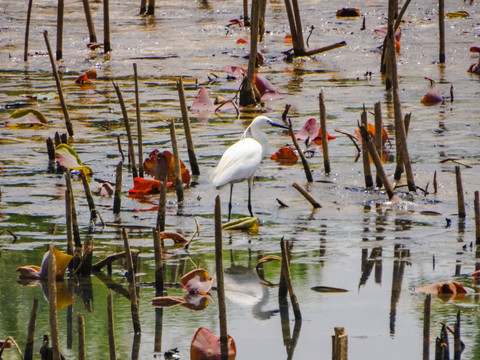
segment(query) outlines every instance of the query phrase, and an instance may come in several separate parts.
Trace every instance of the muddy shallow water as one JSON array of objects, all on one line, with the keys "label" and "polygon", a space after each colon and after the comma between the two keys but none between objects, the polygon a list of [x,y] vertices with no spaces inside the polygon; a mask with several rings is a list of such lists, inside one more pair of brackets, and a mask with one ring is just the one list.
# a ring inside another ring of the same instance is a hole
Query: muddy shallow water
[{"label": "muddy shallow water", "polygon": [[[315,28],[308,44],[313,48],[345,40],[348,46],[308,58],[286,62],[282,53],[292,45],[283,43],[288,27],[283,2],[268,1],[265,40],[258,46],[266,61],[259,70],[285,97],[237,115],[227,110],[202,121],[190,112],[200,174],[186,190],[184,203],[178,204],[174,192],[168,194],[166,228],[190,236],[195,229],[194,216],[202,229],[187,251],[172,250],[166,262],[166,279],[173,283],[197,264],[214,274],[214,196],[221,194],[223,213],[227,212],[228,190],[214,191],[209,177],[223,151],[238,138],[253,117],[261,113],[279,122],[286,104],[290,104],[294,128],[299,130],[308,118],[318,118],[318,93],[323,90],[326,102],[328,132],[338,137],[329,143],[332,173],[325,176],[321,148],[314,147],[315,155],[309,159],[315,181],[307,187],[322,207],[315,211],[292,186],[293,181],[308,186],[301,165],[283,166],[265,157],[253,189],[253,209],[260,222],[259,232],[223,232],[227,288],[228,331],[237,344],[238,359],[282,358],[287,356],[278,307],[277,289],[262,286],[253,269],[261,256],[280,253],[279,239],[293,240],[292,275],[303,318],[293,358],[330,357],[334,326],[346,327],[350,359],[401,359],[422,357],[424,295],[412,292],[412,287],[447,280],[457,281],[477,292],[470,275],[476,270],[473,195],[478,190],[480,115],[479,77],[465,71],[477,58],[469,52],[470,46],[477,46],[480,30],[478,6],[455,0],[447,4],[446,12],[467,10],[469,18],[446,19],[446,65],[438,65],[437,8],[433,1],[411,4],[405,15],[398,70],[403,114],[412,112],[408,141],[416,184],[424,189],[429,182],[429,194],[407,194],[404,187],[396,191],[407,203],[389,205],[383,191],[365,191],[361,160],[355,163],[356,150],[351,141],[333,129],[354,132],[363,105],[372,112],[374,103],[381,101],[383,118],[393,142],[393,105],[379,73],[381,38],[373,31],[386,25],[386,4],[375,0],[332,5],[311,1],[300,3],[305,39],[312,24]],[[242,14],[242,4],[234,1],[158,2],[155,17],[138,17],[138,3],[110,3],[113,53],[87,50],[88,34],[81,2],[66,3],[63,61],[58,64],[75,135],[72,145],[97,178],[115,182],[115,167],[121,159],[116,142],[119,134],[125,152],[127,145],[121,110],[112,84],[114,80],[122,90],[131,121],[135,120],[133,62],[138,65],[145,158],[152,149],[170,150],[170,136],[164,120],[176,119],[181,157],[189,169],[176,87],[177,76],[184,76],[187,105],[191,105],[202,83],[213,99],[219,95],[232,99],[240,84],[222,72],[223,65],[247,66],[248,45],[236,44],[239,38],[248,39],[249,29],[225,25]],[[62,174],[49,172],[45,139],[66,131],[58,99],[32,101],[30,105],[49,119],[46,128],[0,128],[0,187],[0,225],[19,236],[15,244],[7,232],[0,233],[0,340],[12,335],[23,350],[29,314],[34,298],[40,298],[34,350],[37,354],[43,334],[49,333],[48,308],[40,286],[26,287],[17,283],[16,266],[40,263],[48,242],[65,251],[65,181]],[[129,300],[113,291],[117,357],[151,359],[176,346],[182,359],[188,359],[191,337],[200,325],[218,333],[218,313],[216,300],[200,313],[179,307],[159,311],[152,307],[154,264],[151,230],[130,230],[131,246],[140,250],[139,287],[142,330],[139,349],[135,347]],[[46,30],[55,49],[56,1],[34,1],[28,63],[23,62],[23,51],[26,4],[15,0],[0,4],[0,122],[7,120],[18,104],[27,103],[26,95],[56,92],[42,31]],[[73,305],[59,311],[61,350],[68,359],[77,358],[76,312],[84,313],[88,359],[102,359],[108,352],[107,323],[107,288],[99,275],[79,282],[65,281],[75,296]],[[435,338],[439,333],[438,321],[453,327],[458,309],[461,313],[465,360],[480,357],[478,295],[470,294],[461,301],[432,300],[432,329]],[[132,173],[124,165],[122,213],[116,218],[111,210],[113,199],[98,197],[95,180],[90,180],[95,202],[105,222],[149,226],[156,224],[158,197],[128,198],[128,191],[133,185]],[[88,234],[89,214],[81,182],[75,181],[74,188],[81,237],[94,240],[94,261],[124,248],[119,229],[97,225],[95,232]],[[458,219],[454,167],[446,158],[455,158],[470,167],[461,166],[467,213],[465,221]],[[425,107],[419,101],[430,88],[424,76],[436,81],[435,89],[447,97],[445,104]],[[235,185],[233,215],[247,215],[246,183]],[[362,19],[336,19],[337,6],[358,7],[366,17],[366,30],[361,31]],[[270,154],[291,141],[283,131],[270,130]],[[91,2],[98,40],[103,41],[102,2]],[[74,81],[80,72],[96,68],[99,77],[95,83],[79,86]],[[114,264],[112,280],[127,289],[123,264]],[[276,283],[280,269],[276,264],[265,265],[265,278]],[[312,286],[335,286],[349,292],[328,294],[311,291]],[[168,288],[169,295],[185,296],[183,289]],[[438,192],[433,194],[433,172],[437,172]],[[2,355],[7,359],[19,358],[12,349]],[[75,319],[71,337],[67,331],[69,317]],[[388,162],[386,172],[392,175],[396,164]],[[451,84],[454,88],[454,103],[449,100]],[[294,331],[293,313],[290,314],[290,333]],[[277,198],[289,206],[280,208]]]}]

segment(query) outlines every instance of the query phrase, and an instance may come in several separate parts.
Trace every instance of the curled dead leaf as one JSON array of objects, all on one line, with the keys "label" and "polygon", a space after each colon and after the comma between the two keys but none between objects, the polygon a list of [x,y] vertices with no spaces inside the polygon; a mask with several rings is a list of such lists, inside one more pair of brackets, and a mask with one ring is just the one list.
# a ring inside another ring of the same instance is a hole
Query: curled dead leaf
[{"label": "curled dead leaf", "polygon": [[[215,335],[210,331],[203,327],[201,327],[196,330],[191,343],[190,354],[190,360],[221,360],[221,348],[220,337]],[[233,339],[230,335],[227,335],[228,349],[228,360],[234,360],[236,357],[236,345]]]}]

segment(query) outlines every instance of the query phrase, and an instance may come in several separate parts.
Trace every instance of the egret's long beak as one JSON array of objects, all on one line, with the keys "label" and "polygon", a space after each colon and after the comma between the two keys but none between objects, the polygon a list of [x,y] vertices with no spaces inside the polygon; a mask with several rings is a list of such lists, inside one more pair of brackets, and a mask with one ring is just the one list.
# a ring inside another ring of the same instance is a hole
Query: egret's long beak
[{"label": "egret's long beak", "polygon": [[289,130],[289,127],[288,127],[284,125],[280,124],[270,121],[269,123],[271,126],[283,128]]}]

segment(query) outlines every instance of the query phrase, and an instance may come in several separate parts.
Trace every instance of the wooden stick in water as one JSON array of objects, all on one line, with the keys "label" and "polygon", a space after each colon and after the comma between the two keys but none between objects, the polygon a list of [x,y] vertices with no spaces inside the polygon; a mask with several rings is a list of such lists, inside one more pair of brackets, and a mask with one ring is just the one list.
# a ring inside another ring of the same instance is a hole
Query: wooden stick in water
[{"label": "wooden stick in water", "polygon": [[146,15],[154,15],[155,11],[155,0],[148,0],[148,6],[147,10]]},{"label": "wooden stick in water", "polygon": [[85,346],[85,327],[84,318],[82,314],[81,313],[77,313],[78,327],[78,360],[84,360],[86,359]]},{"label": "wooden stick in water", "polygon": [[135,62],[133,65],[134,70],[135,90],[136,117],[137,125],[137,133],[138,149],[138,153],[139,167],[138,165],[139,172],[138,176],[143,178],[144,174],[143,163],[143,141],[142,128],[140,108],[139,90],[138,85],[138,78],[137,65]]},{"label": "wooden stick in water", "polygon": [[[382,103],[378,102],[374,104],[374,110],[375,116],[374,114],[375,124],[375,147],[377,154],[381,157],[383,149],[383,145],[382,143],[383,141],[382,136],[383,128],[381,108],[381,104]],[[383,183],[380,177],[377,172],[376,179],[376,184],[377,188],[381,188]]]},{"label": "wooden stick in water", "polygon": [[445,63],[445,21],[444,23],[445,15],[445,11],[444,0],[437,0],[439,1],[438,5],[439,25],[439,63]]},{"label": "wooden stick in water", "polygon": [[295,189],[299,191],[305,198],[305,199],[309,201],[311,205],[315,208],[321,208],[321,206],[312,196],[308,191],[299,184],[296,182],[295,181],[292,185]]},{"label": "wooden stick in water", "polygon": [[97,213],[95,205],[91,191],[88,181],[87,177],[82,170],[81,172],[80,170],[80,177],[85,191],[86,197],[90,212],[90,228],[91,232],[94,228],[97,217]]},{"label": "wooden stick in water", "polygon": [[292,307],[294,314],[296,320],[301,320],[302,317],[301,314],[298,302],[298,300],[294,291],[291,277],[290,264],[290,255],[289,246],[282,236],[280,244],[282,249],[282,261],[286,262],[282,266],[282,274],[286,283],[291,302]]},{"label": "wooden stick in water", "polygon": [[221,203],[219,195],[217,195],[215,201],[215,254],[216,266],[217,288],[219,312],[220,334],[220,338],[222,359],[228,359],[228,348],[227,327],[226,308],[225,299],[224,276],[223,258],[222,247],[222,231],[221,208]]},{"label": "wooden stick in water", "polygon": [[[373,179],[370,166],[370,160],[369,151],[367,150],[367,146],[362,140],[362,154],[363,166],[365,183],[365,187],[368,189],[373,187]],[[367,114],[364,106],[361,116],[361,123],[363,127],[367,128]]]},{"label": "wooden stick in water", "polygon": [[343,327],[335,327],[334,329],[335,335],[332,336],[332,360],[348,360],[348,338]]},{"label": "wooden stick in water", "polygon": [[107,298],[107,302],[108,322],[108,330],[109,348],[110,360],[116,360],[115,339],[114,324],[113,303],[111,290]]},{"label": "wooden stick in water", "polygon": [[122,94],[118,85],[114,82],[112,82],[116,92],[121,108],[122,112],[128,140],[128,153],[129,165],[131,163],[133,176],[134,178],[138,176],[136,165],[135,155],[132,135],[128,116]]},{"label": "wooden stick in water", "polygon": [[73,126],[72,126],[64,98],[63,91],[55,62],[49,40],[48,33],[45,29],[44,33],[44,37],[49,55],[50,60],[52,68],[53,75],[55,79],[58,93],[63,113],[68,134],[71,138],[74,136]]},{"label": "wooden stick in water", "polygon": [[116,175],[115,190],[114,194],[113,211],[114,214],[118,214],[120,213],[121,201],[122,179],[122,170],[123,164],[121,160],[117,165],[116,170]]},{"label": "wooden stick in water", "polygon": [[475,231],[476,245],[480,245],[480,200],[479,191],[475,191],[474,196],[474,201],[475,221]]},{"label": "wooden stick in water", "polygon": [[107,53],[111,51],[110,35],[109,12],[109,0],[103,0],[104,22],[104,53]]},{"label": "wooden stick in water", "polygon": [[464,194],[462,180],[461,174],[460,167],[458,164],[455,168],[456,180],[457,198],[458,212],[458,216],[463,219],[466,217],[466,212],[465,207]]},{"label": "wooden stick in water", "polygon": [[330,174],[330,165],[328,145],[328,141],[326,121],[326,110],[323,91],[322,89],[319,95],[320,118],[320,122],[322,134],[321,133],[322,141],[322,149],[324,161],[325,174]]},{"label": "wooden stick in water", "polygon": [[132,319],[134,331],[135,334],[140,334],[141,330],[139,312],[139,306],[136,288],[136,281],[132,255],[129,243],[128,234],[127,229],[122,228],[122,235],[124,240],[124,244],[126,253],[127,266],[128,274],[129,286],[129,290],[131,306]]},{"label": "wooden stick in water", "polygon": [[27,13],[27,17],[25,35],[24,55],[24,61],[28,61],[28,50],[29,34],[30,22],[31,18],[31,14],[33,2],[33,0],[29,0]]},{"label": "wooden stick in water", "polygon": [[53,360],[61,360],[61,355],[60,348],[58,327],[57,308],[57,299],[56,276],[56,260],[54,254],[54,248],[52,243],[49,247],[48,270],[48,290],[49,312],[50,331],[52,342],[52,346]]},{"label": "wooden stick in water", "polygon": [[194,145],[192,136],[191,131],[190,119],[189,119],[187,106],[185,98],[183,81],[181,76],[177,84],[177,88],[179,95],[180,103],[181,107],[182,117],[187,145],[188,153],[190,164],[191,170],[193,175],[200,175],[200,172],[195,153]]},{"label": "wooden stick in water", "polygon": [[27,338],[25,347],[24,360],[32,360],[33,358],[33,352],[35,332],[35,326],[38,308],[38,298],[34,298],[33,305],[32,309],[30,313],[30,317],[28,327]]},{"label": "wooden stick in water", "polygon": [[58,0],[57,7],[57,42],[56,59],[57,61],[62,59],[63,57],[63,33],[64,11],[64,0]]},{"label": "wooden stick in water", "polygon": [[183,184],[181,174],[180,161],[178,147],[176,138],[175,125],[173,120],[169,123],[172,146],[174,160],[175,168],[175,185],[177,196],[178,202],[182,202],[184,198],[183,193]]},{"label": "wooden stick in water", "polygon": [[147,0],[141,0],[140,10],[139,15],[141,15],[145,14],[147,7]]},{"label": "wooden stick in water", "polygon": [[431,302],[431,294],[427,294],[425,298],[424,305],[424,313],[423,342],[423,360],[429,360],[430,330],[430,324]]},{"label": "wooden stick in water", "polygon": [[87,25],[89,33],[89,38],[91,43],[93,43],[97,42],[97,39],[94,25],[89,4],[89,0],[82,0],[87,23]]},{"label": "wooden stick in water", "polygon": [[159,232],[157,229],[153,229],[153,236],[155,259],[155,280],[156,296],[163,296],[164,286],[163,266],[162,251],[162,241],[160,238]]}]

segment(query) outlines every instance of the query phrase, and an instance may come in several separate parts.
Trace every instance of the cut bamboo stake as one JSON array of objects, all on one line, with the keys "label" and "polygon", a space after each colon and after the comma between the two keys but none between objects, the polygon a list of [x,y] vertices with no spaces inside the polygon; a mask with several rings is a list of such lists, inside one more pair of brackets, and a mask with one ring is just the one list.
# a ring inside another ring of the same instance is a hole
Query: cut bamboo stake
[{"label": "cut bamboo stake", "polygon": [[85,329],[84,318],[82,314],[81,313],[77,313],[78,327],[78,360],[84,360],[86,359],[85,346]]},{"label": "cut bamboo stake", "polygon": [[282,238],[280,244],[282,251],[282,262],[285,262],[285,264],[282,264],[282,275],[285,279],[292,307],[293,312],[296,320],[301,320],[302,317],[301,314],[298,302],[298,300],[294,291],[291,277],[290,264],[290,259],[289,244],[285,241],[283,237]]},{"label": "cut bamboo stake", "polygon": [[263,41],[265,32],[265,25],[266,5],[266,0],[259,0],[259,17],[258,15],[259,23],[258,27],[259,41],[261,42]]},{"label": "cut bamboo stake", "polygon": [[108,322],[108,332],[109,348],[110,360],[116,360],[115,340],[114,325],[113,306],[112,293],[110,292],[107,298],[107,302]]},{"label": "cut bamboo stake", "polygon": [[250,51],[248,64],[247,75],[243,80],[240,92],[240,105],[243,106],[255,105],[257,102],[255,94],[254,77],[255,72],[257,63],[257,51],[259,20],[258,22],[259,10],[259,0],[252,0],[251,18],[250,35]]},{"label": "cut bamboo stake", "polygon": [[132,135],[128,116],[122,94],[118,85],[114,82],[112,82],[116,92],[121,108],[123,116],[124,124],[126,129],[128,141],[128,155],[129,165],[131,165],[132,169],[133,176],[134,178],[138,176],[136,165],[135,155]]},{"label": "cut bamboo stake", "polygon": [[311,205],[315,208],[321,208],[321,204],[318,203],[312,196],[308,191],[299,184],[295,182],[292,185],[295,189],[301,193],[305,198],[305,199],[309,201]]},{"label": "cut bamboo stake", "polygon": [[113,213],[115,214],[120,214],[121,200],[122,178],[122,170],[123,162],[121,161],[117,164],[116,173],[116,179],[114,196],[113,207]]},{"label": "cut bamboo stake", "polygon": [[110,34],[109,13],[109,0],[103,0],[104,22],[104,53],[107,53],[111,51]]},{"label": "cut bamboo stake", "polygon": [[54,248],[52,243],[49,247],[48,270],[48,290],[49,312],[50,331],[52,342],[52,346],[53,360],[61,360],[61,354],[60,349],[58,328],[57,309],[57,299],[56,276],[56,262],[54,254]]},{"label": "cut bamboo stake", "polygon": [[430,330],[430,324],[431,302],[431,294],[427,294],[425,298],[424,305],[424,316],[423,339],[423,360],[429,360]]},{"label": "cut bamboo stake", "polygon": [[97,217],[97,213],[95,205],[91,191],[87,178],[83,171],[80,171],[80,177],[85,191],[86,197],[90,212],[90,225],[89,230],[92,231],[94,230]]},{"label": "cut bamboo stake", "polygon": [[348,338],[343,327],[335,327],[334,329],[335,335],[332,336],[332,360],[348,360]]},{"label": "cut bamboo stake", "polygon": [[243,0],[243,18],[244,26],[246,27],[250,26],[250,20],[248,16],[249,12],[248,11],[248,0]]},{"label": "cut bamboo stake", "polygon": [[216,266],[217,288],[217,292],[219,307],[220,338],[221,348],[221,359],[228,359],[228,348],[227,327],[226,308],[225,299],[224,276],[223,258],[222,247],[222,234],[221,205],[220,196],[217,194],[215,201],[215,256]]},{"label": "cut bamboo stake", "polygon": [[479,191],[475,191],[474,198],[474,202],[475,222],[475,231],[476,245],[480,245],[480,200]]},{"label": "cut bamboo stake", "polygon": [[44,37],[49,55],[50,60],[52,68],[53,75],[56,82],[57,89],[62,109],[63,113],[68,134],[72,138],[74,135],[73,127],[69,116],[64,98],[62,88],[55,61],[53,55],[48,36],[48,33],[45,29],[44,33]]},{"label": "cut bamboo stake", "polygon": [[180,161],[178,148],[175,129],[175,124],[173,120],[169,123],[172,146],[173,155],[174,159],[175,171],[175,186],[177,195],[177,199],[178,203],[183,202],[184,198],[183,190],[183,186],[181,174]]},{"label": "cut bamboo stake", "polygon": [[445,11],[444,0],[439,0],[438,6],[439,24],[439,63],[445,63],[445,25],[444,21],[445,17]]},{"label": "cut bamboo stake", "polygon": [[138,79],[137,64],[133,63],[134,72],[135,88],[135,97],[136,111],[137,131],[138,153],[139,166],[138,167],[139,172],[139,176],[143,178],[144,174],[143,163],[143,144],[142,125],[141,120],[140,103],[139,94]]},{"label": "cut bamboo stake", "polygon": [[457,198],[458,212],[458,216],[463,219],[466,217],[466,212],[465,207],[464,194],[462,180],[460,166],[456,165],[455,168],[456,180]]},{"label": "cut bamboo stake", "polygon": [[[377,154],[381,157],[383,151],[382,136],[383,125],[382,120],[381,106],[380,102],[376,102],[374,106],[375,132],[375,147]],[[377,172],[376,177],[376,184],[377,188],[381,188],[383,183],[382,182],[381,178]]]},{"label": "cut bamboo stake", "polygon": [[185,137],[187,144],[188,153],[190,164],[191,170],[193,175],[200,175],[200,172],[195,153],[194,145],[192,136],[191,131],[191,126],[188,114],[187,104],[186,103],[184,91],[183,80],[181,76],[177,83],[177,87],[181,108],[182,118],[184,127]]},{"label": "cut bamboo stake", "polygon": [[33,305],[32,309],[30,313],[30,317],[28,327],[27,338],[25,347],[24,360],[32,360],[33,358],[33,352],[35,332],[35,327],[38,308],[38,298],[34,298]]},{"label": "cut bamboo stake", "polygon": [[362,136],[362,143],[366,143],[368,151],[376,168],[377,173],[380,177],[384,186],[385,190],[387,193],[389,199],[392,199],[395,194],[392,186],[386,174],[382,164],[379,156],[376,151],[373,143],[371,139],[370,135],[365,127],[359,125],[360,132]]},{"label": "cut bamboo stake", "polygon": [[139,312],[139,305],[136,288],[136,284],[135,273],[132,256],[130,248],[127,230],[128,229],[122,228],[122,232],[126,254],[127,265],[129,285],[129,290],[131,305],[131,309],[133,326],[135,334],[140,334],[141,330]]},{"label": "cut bamboo stake", "polygon": [[63,57],[63,33],[64,11],[64,0],[58,0],[57,7],[57,41],[56,46],[57,44],[56,53],[56,59],[57,61],[62,59]]},{"label": "cut bamboo stake", "polygon": [[[73,238],[72,221],[72,217],[71,198],[70,191],[67,187],[67,190],[65,190],[65,200],[66,210],[65,208],[66,216],[66,223],[67,245],[67,254],[72,255],[74,254],[74,242]],[[72,262],[72,266],[73,268],[73,264]]]},{"label": "cut bamboo stake", "polygon": [[155,0],[148,0],[148,6],[147,10],[146,15],[154,15],[155,11]]},{"label": "cut bamboo stake", "polygon": [[29,0],[27,14],[26,26],[25,35],[24,55],[24,61],[28,61],[28,52],[29,34],[30,22],[31,18],[31,14],[33,2],[33,0]]},{"label": "cut bamboo stake", "polygon": [[[367,144],[362,141],[362,155],[364,175],[365,182],[365,186],[367,189],[372,188],[374,184],[370,166],[370,159],[369,152],[367,148]],[[363,110],[361,116],[361,123],[363,127],[367,128],[367,114],[364,105]]]},{"label": "cut bamboo stake", "polygon": [[160,238],[159,232],[157,229],[153,229],[154,254],[155,258],[155,280],[156,296],[163,296],[164,288],[163,263],[162,254],[162,241]]},{"label": "cut bamboo stake", "polygon": [[94,25],[89,4],[89,0],[82,0],[87,23],[87,25],[89,33],[90,42],[92,43],[96,43],[97,39]]},{"label": "cut bamboo stake", "polygon": [[321,138],[322,136],[322,149],[324,161],[325,174],[330,174],[330,165],[328,145],[328,139],[326,123],[326,110],[323,90],[321,90],[319,96],[320,119],[320,123],[322,131]]}]

